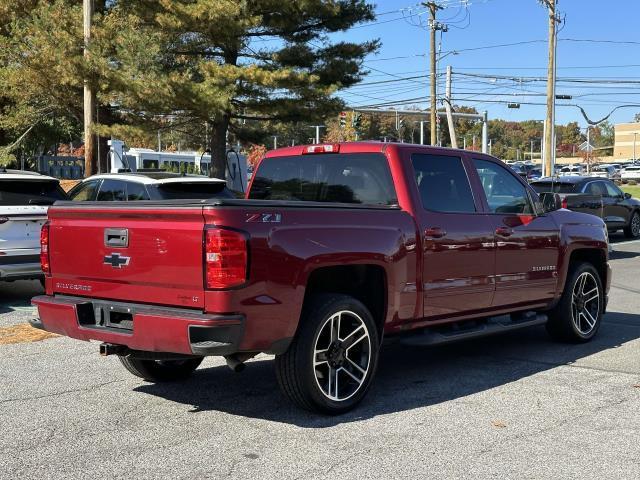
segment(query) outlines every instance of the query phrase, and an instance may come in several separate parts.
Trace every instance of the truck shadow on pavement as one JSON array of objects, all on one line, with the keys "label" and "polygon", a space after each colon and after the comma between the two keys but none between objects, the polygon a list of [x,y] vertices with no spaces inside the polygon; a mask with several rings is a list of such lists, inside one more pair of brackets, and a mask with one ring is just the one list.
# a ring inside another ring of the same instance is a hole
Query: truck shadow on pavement
[{"label": "truck shadow on pavement", "polygon": [[[189,381],[171,384],[144,384],[134,389],[139,392],[187,405],[194,415],[208,411],[217,411],[239,416],[291,424],[304,428],[327,428],[343,423],[356,422],[382,415],[434,405],[492,389],[560,366],[579,367],[580,360],[640,338],[640,315],[613,312],[607,314],[596,338],[590,343],[578,345],[555,343],[548,337],[544,328],[535,327],[507,334],[438,347],[424,348],[403,346],[392,339],[382,349],[377,375],[369,394],[355,410],[341,416],[331,417],[311,414],[294,407],[279,391],[271,359],[260,358],[249,362],[245,371],[239,374],[233,373],[225,366],[198,369]],[[588,368],[607,370],[591,361]],[[635,360],[629,358],[629,372],[633,368]]]}]

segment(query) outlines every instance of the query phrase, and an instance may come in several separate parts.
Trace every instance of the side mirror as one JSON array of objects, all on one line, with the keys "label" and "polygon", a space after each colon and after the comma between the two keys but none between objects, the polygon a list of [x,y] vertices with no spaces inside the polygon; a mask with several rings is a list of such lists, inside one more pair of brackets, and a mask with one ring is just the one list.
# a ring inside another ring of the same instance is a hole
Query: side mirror
[{"label": "side mirror", "polygon": [[543,210],[546,213],[558,210],[562,208],[562,202],[559,194],[552,192],[544,192],[539,195],[540,200],[542,204]]},{"label": "side mirror", "polygon": [[632,197],[633,196],[629,193],[625,192],[624,194],[624,198],[627,199],[631,199]]}]

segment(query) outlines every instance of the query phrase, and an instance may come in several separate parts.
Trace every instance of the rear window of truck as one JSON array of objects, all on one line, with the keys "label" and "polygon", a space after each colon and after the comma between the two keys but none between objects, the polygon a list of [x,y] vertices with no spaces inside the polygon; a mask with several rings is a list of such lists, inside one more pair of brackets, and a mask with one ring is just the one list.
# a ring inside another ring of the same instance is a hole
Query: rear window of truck
[{"label": "rear window of truck", "polygon": [[57,182],[58,181],[48,180],[39,181],[35,180],[22,181],[13,179],[0,181],[0,205],[6,206],[13,205],[48,205],[52,204],[57,200],[63,200],[68,198]]},{"label": "rear window of truck", "polygon": [[352,154],[317,154],[301,156],[277,157],[265,158],[261,163],[255,175],[249,195],[250,199],[306,201],[321,202],[350,203],[376,205],[397,205],[397,199],[387,160],[384,155],[373,153],[354,153]]},{"label": "rear window of truck", "polygon": [[556,193],[567,194],[574,193],[576,190],[576,184],[572,183],[546,182],[532,182],[531,185],[535,191],[539,193],[552,192]]}]

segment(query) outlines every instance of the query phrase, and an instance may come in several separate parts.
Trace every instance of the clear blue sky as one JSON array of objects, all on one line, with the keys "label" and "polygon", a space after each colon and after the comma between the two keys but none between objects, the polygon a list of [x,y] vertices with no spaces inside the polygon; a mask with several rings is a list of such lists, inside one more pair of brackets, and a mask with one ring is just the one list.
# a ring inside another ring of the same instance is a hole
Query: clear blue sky
[{"label": "clear blue sky", "polygon": [[[490,117],[510,120],[543,119],[546,113],[543,105],[524,105],[525,102],[545,103],[546,82],[538,81],[472,77],[460,74],[495,75],[517,77],[546,77],[548,20],[547,11],[535,0],[469,0],[467,9],[462,0],[440,0],[448,7],[438,12],[438,20],[449,24],[449,31],[442,34],[441,60],[438,69],[443,73],[448,63],[454,71],[453,92],[455,103],[488,110]],[[559,82],[556,93],[573,95],[573,100],[559,100],[557,104],[575,103],[583,107],[592,120],[598,120],[620,104],[640,104],[640,0],[560,0],[557,8],[566,21],[559,34],[557,62]],[[367,105],[407,100],[404,106],[417,105],[427,108],[428,80],[426,76],[405,80],[399,78],[426,75],[428,66],[428,30],[415,25],[421,20],[426,24],[425,9],[410,0],[377,0],[375,9],[380,15],[374,24],[355,28],[338,37],[357,41],[378,38],[382,44],[379,52],[369,57],[365,63],[371,72],[363,83],[340,94],[351,105]],[[577,108],[557,106],[556,123],[575,121],[586,127],[586,122]],[[609,119],[614,123],[631,121],[639,107],[617,110]],[[510,109],[504,104],[487,102],[490,100],[522,103],[520,109]],[[579,80],[598,80],[599,83],[564,82],[568,78]],[[478,48],[518,42],[532,42],[496,48]],[[601,83],[605,80],[628,81],[637,83]],[[439,94],[443,93],[443,78],[439,78]],[[366,85],[383,80],[393,80],[388,83]],[[443,55],[456,50],[456,54]],[[593,42],[573,40],[598,40]]]}]

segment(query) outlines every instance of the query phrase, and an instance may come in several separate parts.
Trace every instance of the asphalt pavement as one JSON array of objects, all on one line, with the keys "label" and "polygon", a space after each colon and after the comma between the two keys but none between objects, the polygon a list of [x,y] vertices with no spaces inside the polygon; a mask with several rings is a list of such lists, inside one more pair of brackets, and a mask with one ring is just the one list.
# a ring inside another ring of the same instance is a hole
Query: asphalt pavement
[{"label": "asphalt pavement", "polygon": [[[59,337],[38,342],[0,345],[0,479],[30,478],[235,478],[338,479],[389,478],[640,479],[640,242],[622,242],[617,236],[611,263],[614,272],[609,308],[596,340],[579,346],[555,343],[538,327],[504,335],[433,348],[408,348],[391,342],[384,347],[377,377],[370,394],[356,411],[340,417],[324,417],[305,413],[290,405],[278,390],[271,358],[263,355],[251,361],[241,375],[231,372],[220,359],[208,359],[188,382],[154,385],[129,375],[115,357],[100,358],[97,345]],[[28,298],[41,292],[38,282],[18,282],[0,287],[0,328],[23,323],[34,314]]]}]

